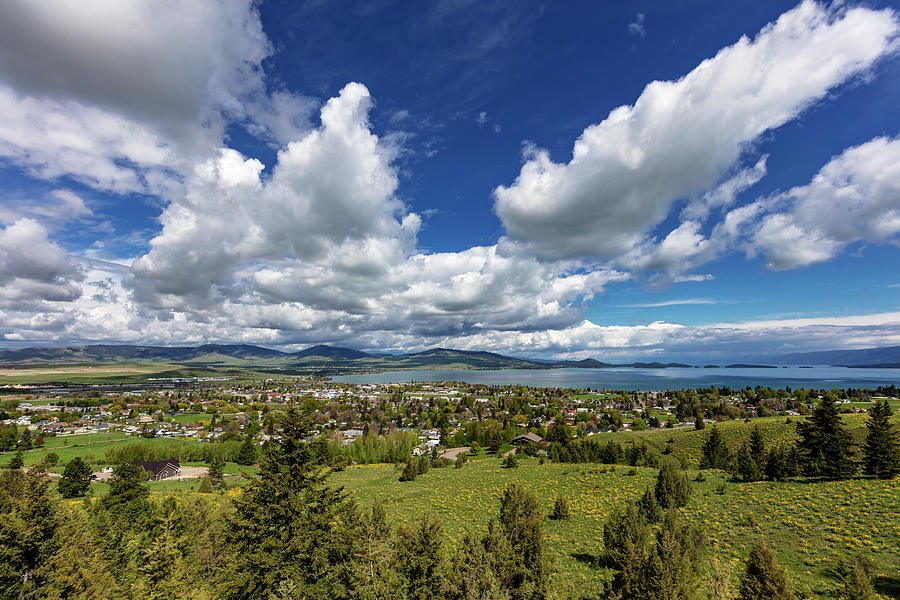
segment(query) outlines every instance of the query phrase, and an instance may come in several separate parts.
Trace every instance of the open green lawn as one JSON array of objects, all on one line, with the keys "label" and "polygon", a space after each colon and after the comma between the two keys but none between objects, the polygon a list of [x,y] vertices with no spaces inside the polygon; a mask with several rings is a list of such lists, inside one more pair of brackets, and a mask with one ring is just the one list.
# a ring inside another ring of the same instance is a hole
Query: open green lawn
[{"label": "open green lawn", "polygon": [[208,425],[213,415],[206,413],[186,413],[180,415],[170,416],[166,416],[164,420],[167,422],[180,424],[189,423],[194,423]]},{"label": "open green lawn", "polygon": [[[721,495],[715,490],[724,480],[723,472],[705,471],[706,481],[694,484],[695,491],[683,515],[702,529],[709,541],[709,553],[738,563],[744,561],[754,538],[763,532],[787,568],[802,598],[828,597],[835,584],[826,574],[838,559],[860,551],[876,563],[881,587],[900,584],[900,479],[888,482],[861,479],[841,482],[727,483]],[[412,482],[398,482],[399,469],[392,465],[354,466],[331,477],[332,484],[341,485],[365,507],[380,499],[393,525],[412,522],[427,509],[436,512],[441,518],[452,545],[467,527],[482,533],[489,518],[498,515],[500,494],[511,481],[523,484],[536,494],[547,513],[556,497],[563,494],[569,500],[573,517],[568,521],[545,520],[545,539],[556,564],[558,580],[555,584],[587,596],[610,575],[592,563],[602,548],[602,523],[613,508],[639,496],[655,479],[656,469],[594,465],[540,464],[533,458],[523,459],[518,469],[500,469],[500,458],[485,455],[459,469],[451,468],[432,469]]]},{"label": "open green lawn", "polygon": [[[120,444],[135,443],[145,444],[153,446],[178,445],[188,443],[184,440],[161,438],[154,438],[146,439],[128,435],[118,432],[63,436],[53,438],[46,438],[45,445],[22,453],[25,467],[31,466],[52,452],[57,454],[59,458],[58,464],[50,469],[51,472],[62,472],[65,463],[79,456],[95,468],[106,465],[105,454],[107,449]],[[0,465],[5,464],[15,454],[14,450],[0,454]]]}]

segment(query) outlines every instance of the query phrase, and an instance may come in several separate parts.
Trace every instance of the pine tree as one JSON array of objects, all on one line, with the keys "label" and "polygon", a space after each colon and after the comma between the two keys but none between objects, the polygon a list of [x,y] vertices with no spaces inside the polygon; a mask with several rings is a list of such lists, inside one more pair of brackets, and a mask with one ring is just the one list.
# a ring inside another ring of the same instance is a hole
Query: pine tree
[{"label": "pine tree", "polygon": [[58,539],[55,535],[60,523],[59,502],[50,491],[50,485],[43,462],[39,462],[26,473],[19,471],[7,471],[0,478],[0,568],[0,586],[5,598],[23,598],[36,596],[50,574],[47,567],[57,548]]},{"label": "pine tree", "polygon": [[10,460],[8,464],[8,468],[12,470],[16,470],[21,469],[24,464],[23,454],[20,449]]},{"label": "pine tree", "polygon": [[417,526],[402,525],[398,528],[395,548],[397,569],[403,580],[402,587],[408,600],[433,600],[441,598],[442,590],[445,584],[443,568],[443,535],[441,521],[431,512],[421,515]]},{"label": "pine tree", "polygon": [[485,544],[467,531],[461,539],[450,565],[449,572],[448,584],[445,596],[447,600],[509,600],[509,594],[504,588],[500,577],[497,572],[494,555],[485,548]]},{"label": "pine tree", "polygon": [[45,571],[47,575],[44,586],[36,596],[48,600],[101,600],[125,597],[125,593],[118,593],[116,581],[110,572],[106,561],[103,557],[96,542],[89,529],[85,511],[78,508],[68,508],[63,505],[60,525],[55,534],[54,545],[58,548],[46,564]]},{"label": "pine tree", "polygon": [[805,422],[800,422],[797,427],[800,438],[797,445],[799,453],[800,464],[803,474],[814,477],[822,477],[832,479],[846,478],[852,475],[856,469],[852,456],[853,448],[852,437],[841,421],[833,394],[828,393],[823,398],[819,405]]},{"label": "pine tree", "polygon": [[605,563],[616,571],[612,581],[612,589],[622,600],[637,600],[647,597],[649,590],[645,571],[650,555],[650,528],[647,521],[635,504],[630,503],[623,508],[615,508],[604,524],[603,533]]},{"label": "pine tree", "polygon": [[18,440],[17,445],[17,450],[22,451],[31,450],[33,446],[31,436],[30,430],[26,427],[21,434]]},{"label": "pine tree", "polygon": [[692,490],[691,484],[687,477],[672,459],[667,459],[661,466],[656,483],[654,493],[659,506],[664,509],[677,508],[686,505]]},{"label": "pine tree", "polygon": [[874,589],[868,567],[858,555],[850,562],[840,561],[835,571],[835,573],[843,584],[843,590],[842,599],[851,600],[876,600],[879,598]]},{"label": "pine tree", "polygon": [[519,484],[513,483],[507,487],[501,500],[500,515],[499,522],[505,533],[516,560],[516,571],[508,590],[513,599],[541,599],[546,597],[549,574],[549,567],[543,544],[543,515],[537,499],[533,493]]},{"label": "pine tree", "polygon": [[174,498],[168,497],[162,507],[165,512],[162,517],[157,517],[156,537],[148,548],[143,549],[140,570],[148,587],[144,597],[150,600],[174,600],[183,596],[181,588],[185,579],[181,561],[183,551],[178,530],[180,518],[176,511]]},{"label": "pine tree", "polygon": [[220,454],[214,454],[210,459],[208,465],[208,474],[212,487],[218,487],[223,483],[225,460]]},{"label": "pine tree", "polygon": [[200,478],[200,484],[198,488],[199,493],[207,494],[213,492],[213,486],[210,477],[206,475]]},{"label": "pine tree", "polygon": [[256,461],[256,446],[254,445],[252,437],[246,436],[235,459],[235,463],[245,466],[252,466]]},{"label": "pine tree", "polygon": [[739,600],[793,600],[795,597],[786,575],[785,569],[777,562],[774,554],[763,538],[759,538],[752,546],[744,574],[740,583]]},{"label": "pine tree", "polygon": [[416,459],[410,458],[406,463],[404,469],[399,478],[399,481],[403,482],[407,482],[412,481],[418,476],[419,472]]},{"label": "pine tree", "polygon": [[725,443],[717,426],[713,425],[707,435],[702,447],[702,455],[700,465],[700,469],[713,469],[728,470],[730,459],[729,451]]},{"label": "pine tree", "polygon": [[876,401],[869,411],[869,417],[867,421],[867,436],[863,448],[863,464],[865,473],[881,479],[889,479],[897,475],[900,470],[900,437],[897,432],[897,428],[891,422],[893,411],[886,397],[881,401]]},{"label": "pine tree", "polygon": [[679,524],[675,510],[670,510],[663,519],[645,571],[649,590],[642,600],[688,600],[694,598],[697,592],[702,544],[700,532],[691,526]]},{"label": "pine tree", "polygon": [[377,499],[364,520],[358,560],[361,575],[354,595],[361,600],[370,600],[387,599],[401,587],[400,577],[394,568],[395,555],[391,542],[391,534],[382,504]]},{"label": "pine tree", "polygon": [[705,428],[704,415],[704,411],[698,408],[694,413],[695,419],[695,430],[702,430]]},{"label": "pine tree", "polygon": [[91,471],[90,466],[80,457],[74,457],[66,466],[58,485],[58,489],[63,498],[75,498],[83,496],[89,490]]},{"label": "pine tree", "polygon": [[347,503],[343,490],[329,487],[326,482],[328,471],[321,462],[327,454],[321,447],[322,441],[305,442],[313,425],[301,417],[297,408],[292,406],[280,415],[282,423],[280,441],[266,446],[259,459],[259,473],[234,501],[234,513],[227,518],[225,536],[226,544],[233,557],[227,569],[222,569],[219,593],[223,598],[245,600],[270,597],[281,585],[296,588],[298,597],[329,597],[340,571],[334,567],[345,562],[345,539],[359,537],[359,533],[349,534],[341,525]]}]

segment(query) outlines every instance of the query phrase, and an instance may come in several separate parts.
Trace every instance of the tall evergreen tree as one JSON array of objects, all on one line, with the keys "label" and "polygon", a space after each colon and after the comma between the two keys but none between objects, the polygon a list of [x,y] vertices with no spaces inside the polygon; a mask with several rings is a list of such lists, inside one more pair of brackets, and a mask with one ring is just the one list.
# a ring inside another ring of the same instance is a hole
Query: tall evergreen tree
[{"label": "tall evergreen tree", "polygon": [[62,506],[60,525],[56,532],[54,544],[57,549],[46,565],[48,575],[42,588],[36,596],[48,600],[103,600],[126,597],[127,593],[117,588],[117,584],[108,567],[88,526],[87,512],[76,507],[69,508]]},{"label": "tall evergreen tree", "polygon": [[221,574],[220,596],[229,599],[244,599],[267,598],[281,587],[294,589],[298,597],[328,598],[332,596],[337,572],[334,566],[344,560],[335,555],[342,542],[336,538],[347,535],[338,526],[344,517],[343,511],[347,504],[343,490],[329,487],[326,483],[327,471],[320,461],[325,454],[316,447],[322,442],[304,442],[313,426],[301,417],[296,407],[291,407],[281,414],[282,428],[280,441],[266,445],[259,462],[260,472],[245,488],[244,492],[234,500],[234,512],[227,522],[226,540],[233,557],[228,568]]},{"label": "tall evergreen tree", "polygon": [[801,471],[807,476],[837,479],[850,477],[857,469],[853,459],[853,449],[852,436],[842,423],[833,394],[827,393],[807,421],[798,423],[799,440],[797,444]]},{"label": "tall evergreen tree", "polygon": [[494,556],[485,549],[485,544],[467,531],[461,539],[450,565],[447,590],[445,594],[446,600],[508,600],[509,594],[503,587],[495,566]]},{"label": "tall evergreen tree", "polygon": [[256,462],[257,454],[257,449],[253,442],[253,438],[250,436],[246,436],[238,452],[235,462],[241,465],[248,466],[252,465]]},{"label": "tall evergreen tree", "polygon": [[694,527],[679,523],[674,510],[669,510],[662,522],[645,571],[649,589],[642,600],[689,600],[696,597],[699,583],[700,555],[703,545],[699,531]]},{"label": "tall evergreen tree", "polygon": [[402,525],[398,528],[395,548],[397,569],[403,579],[402,590],[405,598],[412,600],[441,600],[445,581],[444,575],[443,538],[442,525],[437,516],[429,512],[421,516],[417,525],[413,526]]},{"label": "tall evergreen tree", "polygon": [[889,479],[900,473],[900,436],[895,425],[891,422],[893,411],[887,398],[875,402],[873,407],[869,411],[869,417],[867,421],[867,435],[863,448],[863,467],[866,474],[882,479]]},{"label": "tall evergreen tree", "polygon": [[79,455],[67,463],[58,485],[58,489],[63,498],[77,498],[85,495],[90,485],[91,468]]},{"label": "tall evergreen tree", "polygon": [[740,583],[739,600],[794,600],[795,596],[786,575],[785,569],[777,562],[773,552],[766,543],[764,539],[760,537],[752,546],[744,574]]},{"label": "tall evergreen tree", "polygon": [[17,450],[22,451],[31,450],[33,446],[30,430],[26,427],[22,432],[17,442]]},{"label": "tall evergreen tree", "polygon": [[17,470],[22,468],[24,464],[24,460],[21,449],[10,459],[8,464],[8,468],[12,470]]},{"label": "tall evergreen tree", "polygon": [[717,426],[713,425],[707,435],[702,447],[702,455],[700,465],[700,469],[714,469],[727,470],[730,462],[730,457],[728,449]]},{"label": "tall evergreen tree", "polygon": [[157,518],[156,535],[150,546],[142,550],[140,571],[144,578],[144,582],[147,588],[143,596],[151,600],[174,600],[184,597],[184,587],[186,576],[182,563],[183,548],[178,529],[180,518],[176,511],[174,497],[168,497],[162,507],[163,515]]},{"label": "tall evergreen tree", "polygon": [[644,516],[635,504],[630,503],[623,508],[615,508],[607,519],[603,527],[604,555],[607,564],[615,570],[612,583],[612,589],[622,600],[635,600],[644,598],[650,593],[645,570],[650,554],[650,528]]},{"label": "tall evergreen tree", "polygon": [[361,574],[353,596],[362,600],[374,600],[390,598],[393,593],[401,587],[399,575],[394,568],[395,551],[391,543],[391,533],[382,504],[377,499],[364,520],[360,546],[358,554],[358,569]]},{"label": "tall evergreen tree", "polygon": [[50,561],[57,548],[58,539],[55,535],[60,523],[58,501],[50,491],[50,485],[43,463],[39,462],[26,473],[19,471],[7,471],[0,476],[0,564],[0,586],[5,598],[23,598],[39,596],[39,590],[47,583]]},{"label": "tall evergreen tree", "polygon": [[672,458],[664,461],[660,468],[655,486],[654,493],[658,504],[662,509],[678,508],[686,505],[692,490],[691,483]]},{"label": "tall evergreen tree", "polygon": [[208,465],[208,475],[210,482],[213,487],[218,487],[223,483],[225,462],[223,457],[217,453],[210,457]]},{"label": "tall evergreen tree", "polygon": [[767,456],[765,443],[758,425],[754,425],[749,439],[748,447],[754,468],[753,481],[763,479],[764,475]]},{"label": "tall evergreen tree", "polygon": [[546,597],[549,574],[549,567],[543,544],[543,522],[544,516],[535,495],[521,485],[514,483],[507,487],[501,500],[500,515],[499,522],[502,526],[516,559],[516,572],[509,591],[512,599],[541,599]]}]

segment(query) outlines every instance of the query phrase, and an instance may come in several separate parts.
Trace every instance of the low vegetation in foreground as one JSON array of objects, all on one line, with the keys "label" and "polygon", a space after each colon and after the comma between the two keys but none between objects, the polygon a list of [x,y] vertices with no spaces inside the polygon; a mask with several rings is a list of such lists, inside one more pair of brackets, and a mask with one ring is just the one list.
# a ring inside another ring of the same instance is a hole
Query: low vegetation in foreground
[{"label": "low vegetation in foreground", "polygon": [[[136,432],[59,436],[7,423],[0,432],[4,463],[0,485],[0,598],[218,598],[283,600],[304,598],[541,599],[882,599],[900,596],[900,445],[892,401],[884,399],[839,402],[839,393],[819,394],[815,404],[803,402],[805,413],[758,417],[726,404],[704,405],[701,395],[673,393],[673,408],[650,407],[635,395],[521,389],[454,398],[399,392],[350,401],[346,392],[326,405],[311,395],[266,404],[258,392],[225,399],[210,388],[185,390],[182,406],[213,409],[192,415],[151,409],[157,420]],[[202,478],[148,482],[136,461],[173,457],[201,469]],[[149,396],[151,403],[113,404],[108,420],[162,404]],[[368,418],[380,432],[343,430],[332,415],[348,420]],[[385,427],[389,420],[418,422],[424,415],[425,437],[406,427]],[[658,426],[667,411],[675,420],[694,415],[691,427]],[[101,484],[88,479],[98,465],[112,466],[112,478]],[[206,442],[168,435],[186,429],[202,432]],[[707,423],[700,411],[739,417]],[[578,402],[592,402],[603,410],[577,411]],[[533,423],[513,424],[528,409]]]}]

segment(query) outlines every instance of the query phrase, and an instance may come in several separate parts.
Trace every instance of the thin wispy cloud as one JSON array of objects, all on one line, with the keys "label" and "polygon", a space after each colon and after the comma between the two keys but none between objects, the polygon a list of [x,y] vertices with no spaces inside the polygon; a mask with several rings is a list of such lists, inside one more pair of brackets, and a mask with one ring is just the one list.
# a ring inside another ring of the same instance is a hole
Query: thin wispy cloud
[{"label": "thin wispy cloud", "polygon": [[645,19],[645,13],[638,13],[636,16],[634,21],[628,24],[627,31],[628,29],[629,34],[638,36],[644,38],[646,34],[646,30],[644,25]]},{"label": "thin wispy cloud", "polygon": [[651,308],[686,305],[708,305],[721,304],[724,302],[717,300],[700,298],[698,299],[678,299],[665,301],[646,303],[620,304],[615,306],[625,308]]}]

